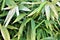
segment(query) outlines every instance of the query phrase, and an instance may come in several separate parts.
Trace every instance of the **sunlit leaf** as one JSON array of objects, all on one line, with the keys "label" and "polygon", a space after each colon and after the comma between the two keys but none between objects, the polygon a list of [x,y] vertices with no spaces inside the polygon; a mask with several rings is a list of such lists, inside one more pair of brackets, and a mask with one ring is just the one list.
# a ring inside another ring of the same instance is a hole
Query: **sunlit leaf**
[{"label": "sunlit leaf", "polygon": [[50,9],[49,5],[47,5],[45,6],[46,16],[47,20],[50,20]]},{"label": "sunlit leaf", "polygon": [[40,4],[42,2],[23,2],[20,4]]},{"label": "sunlit leaf", "polygon": [[51,8],[54,13],[55,18],[58,19],[58,13],[56,9],[53,4],[49,3],[50,8]]},{"label": "sunlit leaf", "polygon": [[4,40],[10,40],[10,36],[8,31],[3,25],[2,27],[0,23],[0,28],[2,36],[3,36]]},{"label": "sunlit leaf", "polygon": [[[4,23],[5,25],[5,26],[6,28],[9,23],[11,19],[15,13],[15,8],[11,9],[8,13]],[[7,24],[5,24],[5,23],[6,23]]]},{"label": "sunlit leaf", "polygon": [[23,5],[19,5],[19,10],[26,11],[31,11],[31,10]]},{"label": "sunlit leaf", "polygon": [[17,5],[15,10],[17,15],[18,17],[19,15],[19,9]]},{"label": "sunlit leaf", "polygon": [[55,3],[59,6],[60,6],[60,2]]},{"label": "sunlit leaf", "polygon": [[57,40],[53,37],[47,37],[42,39],[40,40]]}]

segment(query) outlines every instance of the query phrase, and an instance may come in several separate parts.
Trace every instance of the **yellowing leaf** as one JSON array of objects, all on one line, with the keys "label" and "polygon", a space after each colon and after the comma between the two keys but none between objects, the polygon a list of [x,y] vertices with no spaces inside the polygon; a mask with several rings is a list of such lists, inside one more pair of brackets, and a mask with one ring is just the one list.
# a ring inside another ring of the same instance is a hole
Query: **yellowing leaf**
[{"label": "yellowing leaf", "polygon": [[3,36],[4,40],[10,40],[10,36],[8,30],[7,31],[6,27],[2,26],[1,25],[0,23],[0,28],[2,36]]},{"label": "yellowing leaf", "polygon": [[13,30],[13,29],[17,29],[19,28],[9,25],[6,27]]},{"label": "yellowing leaf", "polygon": [[25,20],[21,25],[19,29],[18,36],[18,40],[19,40],[22,34],[24,27],[26,24],[27,23],[33,18],[29,18]]},{"label": "yellowing leaf", "polygon": [[39,7],[37,8],[27,16],[33,16],[31,15],[35,14],[34,17],[37,17],[39,13],[39,11],[40,13],[43,7],[44,7],[47,2],[48,1],[41,3]]},{"label": "yellowing leaf", "polygon": [[54,16],[57,20],[58,18],[58,13],[54,5],[50,3],[49,4],[50,7],[54,13]]}]

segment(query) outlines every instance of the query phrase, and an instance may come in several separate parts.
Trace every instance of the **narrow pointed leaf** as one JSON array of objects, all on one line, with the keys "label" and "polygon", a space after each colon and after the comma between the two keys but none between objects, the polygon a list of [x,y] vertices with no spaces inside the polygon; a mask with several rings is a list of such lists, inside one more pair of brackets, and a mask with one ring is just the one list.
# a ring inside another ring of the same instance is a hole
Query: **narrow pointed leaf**
[{"label": "narrow pointed leaf", "polygon": [[31,23],[31,40],[36,40],[36,33],[35,26],[35,22],[32,18]]},{"label": "narrow pointed leaf", "polygon": [[6,27],[2,26],[1,25],[0,23],[0,28],[2,36],[3,36],[4,40],[10,40],[10,36],[8,30],[7,31]]},{"label": "narrow pointed leaf", "polygon": [[1,9],[2,11],[5,5],[5,1],[7,0],[3,0],[2,6]]},{"label": "narrow pointed leaf", "polygon": [[42,40],[56,40],[56,38],[52,37],[48,37],[41,39]]},{"label": "narrow pointed leaf", "polygon": [[19,28],[9,25],[7,27],[8,29],[12,29],[13,31],[13,29],[17,29]]},{"label": "narrow pointed leaf", "polygon": [[27,23],[33,18],[29,18],[25,20],[21,25],[19,29],[18,36],[18,40],[19,40],[22,34],[24,27],[26,24]]},{"label": "narrow pointed leaf", "polygon": [[31,11],[31,10],[23,5],[19,5],[19,10],[26,11]]},{"label": "narrow pointed leaf", "polygon": [[30,24],[26,27],[28,27],[27,32],[27,40],[31,40],[31,33]]},{"label": "narrow pointed leaf", "polygon": [[50,20],[50,9],[49,5],[47,5],[45,6],[46,16],[47,20]]},{"label": "narrow pointed leaf", "polygon": [[54,5],[50,3],[49,4],[50,7],[54,13],[55,18],[58,19],[58,13]]},{"label": "narrow pointed leaf", "polygon": [[19,15],[19,10],[18,5],[15,10],[16,10],[16,13],[18,17]]},{"label": "narrow pointed leaf", "polygon": [[14,8],[9,11],[4,23],[6,28],[7,26],[15,13],[15,8]]},{"label": "narrow pointed leaf", "polygon": [[22,14],[21,14],[18,16],[17,17],[13,23],[20,21],[25,15],[26,17],[26,14],[24,13]]},{"label": "narrow pointed leaf", "polygon": [[46,20],[44,20],[38,24],[35,28],[36,29]]},{"label": "narrow pointed leaf", "polygon": [[15,7],[16,5],[16,3],[12,0],[6,0],[6,5],[8,5],[10,7],[11,6]]}]

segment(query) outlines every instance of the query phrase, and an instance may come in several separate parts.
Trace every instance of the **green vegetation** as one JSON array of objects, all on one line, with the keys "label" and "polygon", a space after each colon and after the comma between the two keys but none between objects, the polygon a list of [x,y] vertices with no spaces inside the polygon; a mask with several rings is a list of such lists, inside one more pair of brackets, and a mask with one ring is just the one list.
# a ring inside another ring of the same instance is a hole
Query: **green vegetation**
[{"label": "green vegetation", "polygon": [[0,40],[60,40],[60,0],[0,0]]}]

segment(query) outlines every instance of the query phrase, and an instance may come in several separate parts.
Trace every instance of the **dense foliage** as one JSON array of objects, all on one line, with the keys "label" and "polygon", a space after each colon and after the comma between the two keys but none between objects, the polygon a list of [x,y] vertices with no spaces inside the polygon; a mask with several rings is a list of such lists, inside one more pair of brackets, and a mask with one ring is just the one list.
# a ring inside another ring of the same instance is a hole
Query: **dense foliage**
[{"label": "dense foliage", "polygon": [[60,40],[60,0],[0,0],[0,40]]}]

